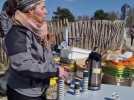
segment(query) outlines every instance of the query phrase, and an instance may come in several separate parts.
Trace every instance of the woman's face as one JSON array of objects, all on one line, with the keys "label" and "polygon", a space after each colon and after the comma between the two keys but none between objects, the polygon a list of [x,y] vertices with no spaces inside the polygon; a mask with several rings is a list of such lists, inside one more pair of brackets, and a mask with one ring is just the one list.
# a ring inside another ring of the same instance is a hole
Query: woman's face
[{"label": "woman's face", "polygon": [[35,18],[37,18],[37,20],[42,21],[44,21],[44,17],[45,19],[47,15],[46,5],[45,7],[45,2],[41,2],[41,3],[37,5],[33,12]]}]

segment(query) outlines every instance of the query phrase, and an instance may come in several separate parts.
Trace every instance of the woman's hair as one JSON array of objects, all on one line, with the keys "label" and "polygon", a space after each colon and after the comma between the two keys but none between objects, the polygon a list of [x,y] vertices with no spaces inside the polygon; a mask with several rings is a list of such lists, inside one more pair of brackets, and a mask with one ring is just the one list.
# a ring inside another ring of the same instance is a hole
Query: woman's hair
[{"label": "woman's hair", "polygon": [[12,17],[14,15],[17,8],[17,0],[7,0],[7,7],[6,12],[8,15],[8,16]]}]

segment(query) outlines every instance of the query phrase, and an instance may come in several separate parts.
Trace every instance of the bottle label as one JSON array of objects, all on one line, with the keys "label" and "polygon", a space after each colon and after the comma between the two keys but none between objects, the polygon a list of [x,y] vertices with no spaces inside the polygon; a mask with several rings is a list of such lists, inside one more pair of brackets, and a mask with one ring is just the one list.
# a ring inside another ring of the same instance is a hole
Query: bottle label
[{"label": "bottle label", "polygon": [[79,95],[80,93],[80,89],[76,89],[75,91],[75,95]]},{"label": "bottle label", "polygon": [[93,73],[96,74],[100,74],[101,73],[101,69],[99,68],[93,68]]}]

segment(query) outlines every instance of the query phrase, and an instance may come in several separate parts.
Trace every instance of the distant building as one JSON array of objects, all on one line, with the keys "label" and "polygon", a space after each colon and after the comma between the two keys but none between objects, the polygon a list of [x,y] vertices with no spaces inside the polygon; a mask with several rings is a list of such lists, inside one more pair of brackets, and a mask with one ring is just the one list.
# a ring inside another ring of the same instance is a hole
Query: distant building
[{"label": "distant building", "polygon": [[124,4],[121,9],[121,20],[126,20],[126,19],[128,15],[128,13],[130,9],[130,5],[126,4]]}]

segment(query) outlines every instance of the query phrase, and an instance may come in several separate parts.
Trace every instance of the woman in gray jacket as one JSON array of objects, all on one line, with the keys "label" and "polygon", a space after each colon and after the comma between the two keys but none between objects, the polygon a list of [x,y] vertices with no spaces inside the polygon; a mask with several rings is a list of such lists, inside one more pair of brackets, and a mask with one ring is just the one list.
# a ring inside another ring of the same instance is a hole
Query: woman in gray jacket
[{"label": "woman in gray jacket", "polygon": [[47,88],[49,84],[49,79],[54,76],[57,76],[57,70],[54,65],[52,61],[52,55],[50,47],[50,43],[47,37],[47,24],[44,20],[47,14],[45,3],[43,0],[20,0],[18,4],[16,14],[15,12],[14,20],[14,24],[11,29],[6,36],[5,43],[6,43],[7,53],[9,57],[10,61],[10,75],[8,79],[8,85],[7,94],[8,100],[17,100],[15,99],[24,100],[44,100],[46,99],[42,99],[42,94]]}]

